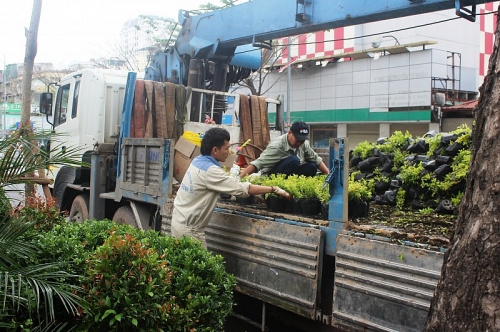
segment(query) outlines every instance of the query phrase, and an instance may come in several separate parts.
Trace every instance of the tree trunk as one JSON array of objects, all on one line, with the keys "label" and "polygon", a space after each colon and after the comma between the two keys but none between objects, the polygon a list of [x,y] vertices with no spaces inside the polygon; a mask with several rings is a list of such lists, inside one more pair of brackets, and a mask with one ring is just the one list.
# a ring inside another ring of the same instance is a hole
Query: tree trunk
[{"label": "tree trunk", "polygon": [[42,0],[34,0],[29,30],[26,30],[26,45],[24,63],[24,67],[22,87],[22,110],[20,127],[31,128],[30,118],[31,108],[31,88],[34,64],[34,60],[37,53],[37,39],[41,10]]},{"label": "tree trunk", "polygon": [[425,331],[500,331],[500,162],[500,62],[499,43],[500,37],[499,26],[497,23],[494,50],[490,59],[488,73],[480,90],[480,99],[477,107],[471,154],[471,164],[464,195],[451,241],[450,249],[446,253],[440,281],[433,299],[427,321]]},{"label": "tree trunk", "polygon": [[[37,40],[38,30],[41,13],[42,0],[34,0],[33,3],[32,13],[29,30],[25,30],[26,38],[26,45],[24,63],[24,68],[22,86],[22,108],[20,124],[17,135],[24,136],[31,136],[33,132],[30,119],[32,94],[31,90],[34,62],[37,52]],[[25,191],[27,197],[33,196],[35,190],[33,184],[26,184]],[[47,185],[43,186],[44,192],[47,197],[50,197],[50,192]],[[43,178],[45,174],[45,170],[41,169],[39,171],[39,176]],[[38,151],[23,151],[23,153],[38,153]]]}]

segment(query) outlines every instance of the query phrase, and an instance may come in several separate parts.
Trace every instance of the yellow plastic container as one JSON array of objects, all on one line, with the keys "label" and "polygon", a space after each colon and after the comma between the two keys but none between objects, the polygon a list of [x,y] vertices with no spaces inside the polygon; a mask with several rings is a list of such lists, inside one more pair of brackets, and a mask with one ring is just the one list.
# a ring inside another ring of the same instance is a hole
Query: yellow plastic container
[{"label": "yellow plastic container", "polygon": [[189,131],[187,131],[183,133],[182,137],[201,148],[201,140],[202,140],[199,134]]}]

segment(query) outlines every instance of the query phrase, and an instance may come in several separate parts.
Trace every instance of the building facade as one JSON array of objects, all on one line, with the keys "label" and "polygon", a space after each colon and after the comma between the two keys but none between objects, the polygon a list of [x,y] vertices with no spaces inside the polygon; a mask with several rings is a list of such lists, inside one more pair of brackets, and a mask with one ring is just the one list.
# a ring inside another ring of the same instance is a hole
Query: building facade
[{"label": "building facade", "polygon": [[[454,10],[419,15],[336,29],[281,39],[282,54],[269,68],[273,69],[263,83],[264,95],[274,98],[284,96],[285,119],[290,122],[302,120],[311,124],[313,146],[318,148],[327,146],[329,137],[348,137],[351,147],[364,140],[373,141],[380,137],[390,136],[395,130],[408,131],[415,136],[420,136],[431,130],[442,131],[449,115],[441,112],[442,107],[455,105],[478,98],[479,88],[487,72],[487,63],[492,52],[496,18],[494,12],[499,3],[491,3],[479,6],[476,23],[456,17]],[[471,125],[472,117],[460,120]],[[270,113],[271,122],[275,115]]]},{"label": "building facade", "polygon": [[[0,137],[5,137],[18,128],[21,117],[22,99],[22,82],[24,71],[24,63],[7,64],[4,69],[0,71]],[[35,131],[41,131],[50,130],[51,126],[47,121],[45,116],[39,113],[38,106],[41,92],[46,92],[51,82],[55,82],[60,77],[66,73],[65,71],[59,71],[54,68],[52,63],[34,63],[31,91],[31,118],[32,126]]]},{"label": "building facade", "polygon": [[129,70],[144,71],[154,53],[158,50],[162,49],[170,42],[175,41],[176,34],[174,30],[176,25],[173,19],[149,15],[141,15],[130,19],[125,22],[120,33],[120,41],[118,46],[121,59],[126,61],[133,68],[128,68]]}]

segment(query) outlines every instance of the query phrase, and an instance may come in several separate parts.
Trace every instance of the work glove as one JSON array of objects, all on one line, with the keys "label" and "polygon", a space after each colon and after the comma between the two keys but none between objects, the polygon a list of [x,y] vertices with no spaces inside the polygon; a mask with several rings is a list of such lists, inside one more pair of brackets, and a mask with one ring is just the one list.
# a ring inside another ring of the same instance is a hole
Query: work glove
[{"label": "work glove", "polygon": [[254,173],[247,175],[248,179],[250,180],[258,178],[262,175],[261,174],[260,172],[256,172],[258,173]]},{"label": "work glove", "polygon": [[283,197],[287,199],[291,199],[291,195],[284,190],[277,186],[273,186],[273,193],[274,193],[279,196]]}]

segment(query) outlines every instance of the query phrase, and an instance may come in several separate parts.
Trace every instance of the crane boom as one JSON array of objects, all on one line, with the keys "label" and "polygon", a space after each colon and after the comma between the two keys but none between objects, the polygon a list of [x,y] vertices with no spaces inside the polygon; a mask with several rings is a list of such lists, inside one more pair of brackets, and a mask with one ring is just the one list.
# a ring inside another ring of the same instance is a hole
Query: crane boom
[{"label": "crane boom", "polygon": [[[197,60],[199,64],[191,66],[200,68],[200,63],[207,60],[217,63],[216,70],[212,69],[219,81],[227,70],[224,65],[230,64],[236,66],[254,69],[260,68],[260,47],[269,46],[268,40],[306,33],[414,15],[455,8],[456,14],[471,21],[475,20],[476,5],[494,1],[488,0],[294,0],[254,0],[239,5],[194,16],[185,11],[180,11],[179,18],[182,28],[174,47],[165,52],[158,52],[153,59],[150,67],[146,69],[146,80],[167,81],[189,85],[187,73],[191,60]],[[228,84],[222,83],[216,89],[227,88]]]},{"label": "crane boom", "polygon": [[196,16],[179,19],[183,27],[177,42],[177,48],[180,54],[188,54],[196,58],[200,51],[212,46],[211,54],[217,55],[217,49],[233,48],[237,46],[305,33],[390,19],[455,8],[460,12],[466,14],[465,7],[490,2],[486,0],[464,0],[460,1],[448,0],[301,0],[294,1],[286,0],[276,1],[260,0],[256,0],[222,10],[218,10]]}]

